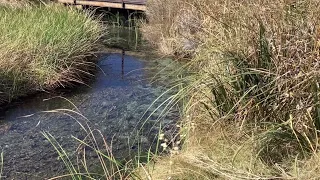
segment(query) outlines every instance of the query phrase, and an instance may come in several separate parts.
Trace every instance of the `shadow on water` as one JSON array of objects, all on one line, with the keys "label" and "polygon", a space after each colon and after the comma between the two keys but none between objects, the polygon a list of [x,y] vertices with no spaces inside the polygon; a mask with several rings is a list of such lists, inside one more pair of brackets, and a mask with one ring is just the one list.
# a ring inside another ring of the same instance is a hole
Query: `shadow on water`
[{"label": "shadow on water", "polygon": [[[153,60],[146,61],[127,55],[123,55],[120,53],[112,53],[108,54],[103,54],[98,62],[99,70],[95,76],[94,80],[87,86],[81,86],[71,92],[63,92],[55,94],[46,93],[42,93],[27,99],[22,102],[18,102],[4,112],[0,125],[0,147],[4,153],[4,162],[3,175],[8,179],[42,179],[58,175],[65,173],[65,168],[63,164],[57,157],[57,153],[51,145],[49,141],[40,133],[44,131],[51,133],[67,152],[71,156],[75,155],[76,149],[78,144],[71,136],[82,139],[86,136],[79,123],[84,121],[89,124],[91,128],[100,130],[108,142],[112,141],[113,147],[113,152],[116,157],[123,158],[127,157],[132,152],[137,151],[137,145],[133,145],[128,143],[137,133],[137,127],[142,124],[141,119],[143,115],[156,98],[166,91],[165,85],[167,82],[151,84],[148,79],[157,74],[160,68],[153,68],[152,66],[162,64]],[[158,126],[153,125],[160,122],[163,126],[172,124],[178,118],[177,113],[173,112],[167,113],[165,116],[161,115],[162,108],[155,111],[144,127],[144,132],[139,132],[141,140],[140,143],[142,149],[147,149],[155,138],[159,130]],[[86,116],[87,120],[73,114],[72,117],[60,112],[65,112],[64,109],[71,109],[76,110],[75,105],[82,114]],[[149,109],[146,115],[148,115],[167,97],[162,97],[155,103],[153,108]],[[59,112],[44,112],[55,109],[63,109]],[[88,158],[95,159],[97,155],[91,154]],[[91,165],[95,165],[94,160]]]}]

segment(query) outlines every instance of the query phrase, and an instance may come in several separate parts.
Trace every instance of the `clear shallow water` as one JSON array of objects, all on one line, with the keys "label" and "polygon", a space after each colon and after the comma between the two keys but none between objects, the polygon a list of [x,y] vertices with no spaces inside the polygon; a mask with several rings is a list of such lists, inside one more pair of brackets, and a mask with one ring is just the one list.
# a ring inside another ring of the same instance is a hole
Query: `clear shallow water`
[{"label": "clear shallow water", "polygon": [[[0,124],[0,147],[4,153],[4,159],[3,176],[7,179],[44,179],[65,173],[65,166],[58,158],[57,153],[49,142],[40,132],[47,132],[53,135],[74,161],[77,154],[74,153],[79,144],[73,137],[84,139],[87,134],[80,125],[88,124],[90,128],[99,130],[108,142],[112,142],[113,153],[120,159],[128,157],[132,153],[134,154],[140,148],[146,150],[150,147],[159,130],[159,122],[164,126],[168,126],[178,119],[177,114],[173,111],[165,115],[161,115],[163,108],[159,108],[146,122],[145,119],[166,97],[161,98],[146,112],[155,99],[167,90],[162,84],[166,83],[151,84],[148,80],[162,68],[153,68],[158,62],[140,60],[132,56],[117,54],[104,54],[100,59],[98,63],[99,71],[98,71],[89,87],[85,86],[80,87],[69,92],[63,92],[56,94],[43,93],[16,103],[6,111],[1,113],[3,117]],[[89,168],[95,169],[97,157],[93,152],[87,154]],[[65,109],[71,109],[84,115],[87,119],[71,112],[64,115]],[[140,136],[138,139],[140,146],[134,140],[138,132]],[[44,112],[55,109],[62,109],[58,112]],[[139,130],[143,123],[143,129]],[[122,65],[122,58],[124,58],[124,62]],[[102,141],[97,141],[102,144]]]}]

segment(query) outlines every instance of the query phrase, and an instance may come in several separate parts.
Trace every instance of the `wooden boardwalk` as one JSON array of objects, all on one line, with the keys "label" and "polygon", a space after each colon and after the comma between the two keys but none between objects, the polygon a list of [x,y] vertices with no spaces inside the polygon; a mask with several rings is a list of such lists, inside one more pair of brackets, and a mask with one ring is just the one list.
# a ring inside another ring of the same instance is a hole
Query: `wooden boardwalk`
[{"label": "wooden boardwalk", "polygon": [[114,8],[125,9],[136,10],[145,11],[146,9],[146,1],[148,0],[57,0],[57,2],[62,3],[76,5],[83,5],[101,7],[105,7]]}]

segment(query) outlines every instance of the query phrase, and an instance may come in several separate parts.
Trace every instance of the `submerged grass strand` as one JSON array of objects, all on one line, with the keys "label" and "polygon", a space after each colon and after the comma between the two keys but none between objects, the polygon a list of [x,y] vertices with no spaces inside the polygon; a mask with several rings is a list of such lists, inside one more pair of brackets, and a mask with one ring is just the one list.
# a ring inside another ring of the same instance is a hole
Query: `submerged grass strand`
[{"label": "submerged grass strand", "polygon": [[4,158],[4,154],[5,153],[1,152],[0,157],[1,162],[0,171],[0,179],[2,179],[3,175],[2,177],[3,172],[4,162],[3,156]]}]

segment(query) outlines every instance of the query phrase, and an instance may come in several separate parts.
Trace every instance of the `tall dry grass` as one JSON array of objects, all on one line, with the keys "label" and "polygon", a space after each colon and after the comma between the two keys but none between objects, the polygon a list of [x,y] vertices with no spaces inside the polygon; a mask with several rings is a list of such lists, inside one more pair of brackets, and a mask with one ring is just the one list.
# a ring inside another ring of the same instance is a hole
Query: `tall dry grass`
[{"label": "tall dry grass", "polygon": [[92,64],[88,58],[96,51],[99,46],[98,41],[104,31],[98,21],[93,20],[90,14],[62,6],[50,4],[37,6],[28,5],[18,6],[0,6],[0,99],[0,103],[10,101],[15,98],[38,90],[54,88],[60,86],[65,86],[73,82],[81,82],[83,74],[88,74],[88,70]]},{"label": "tall dry grass", "polygon": [[196,13],[194,13],[195,9],[191,8],[188,4],[188,2],[193,2],[189,0],[185,1],[176,0],[174,1],[166,0],[162,1],[156,0],[147,1],[148,5],[146,14],[147,14],[148,23],[142,25],[142,31],[144,34],[144,38],[148,40],[150,44],[158,48],[161,53],[165,55],[184,55],[192,53],[198,45],[194,35],[197,30],[199,23],[198,18]]},{"label": "tall dry grass", "polygon": [[[191,55],[190,68],[196,72],[189,88],[183,96],[188,96],[191,100],[190,105],[185,112],[190,118],[184,120],[184,126],[188,132],[184,149],[180,155],[168,159],[172,162],[163,161],[169,167],[173,167],[171,173],[154,173],[154,177],[161,177],[176,176],[182,178],[184,173],[197,179],[208,178],[227,179],[292,178],[319,178],[315,171],[320,166],[318,157],[320,121],[319,112],[319,80],[320,26],[320,2],[316,0],[304,1],[300,0],[294,1],[287,0],[261,1],[248,0],[240,2],[236,1],[208,0],[168,1],[150,0],[147,12],[149,23],[144,26],[145,38],[150,41],[163,53],[171,55],[188,53],[184,50],[188,41],[194,44]],[[163,172],[160,165],[157,171]],[[191,172],[202,172],[197,175]]]}]

